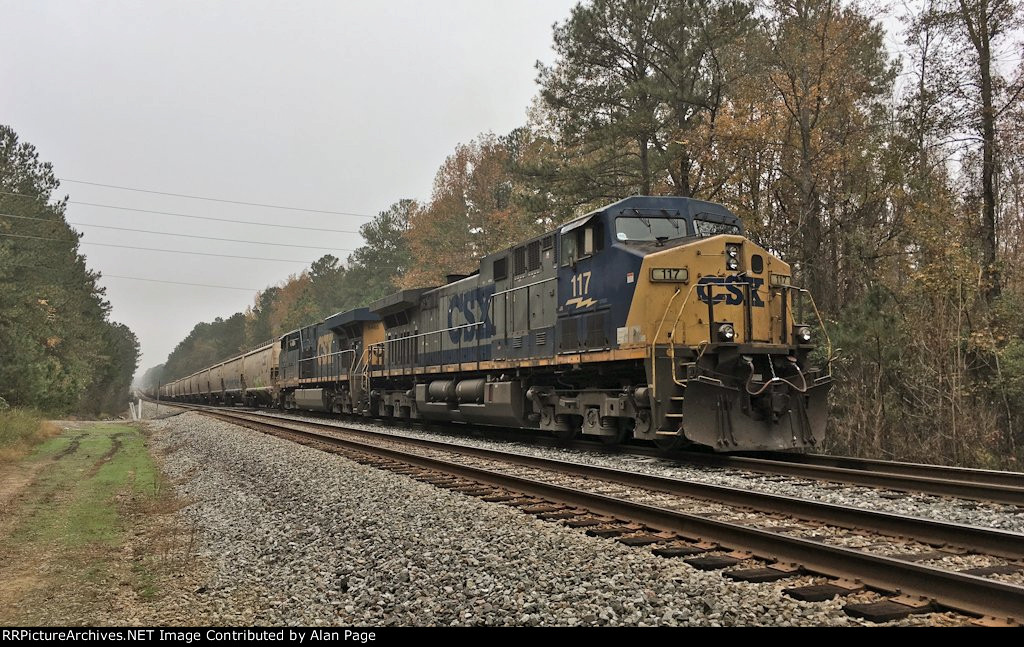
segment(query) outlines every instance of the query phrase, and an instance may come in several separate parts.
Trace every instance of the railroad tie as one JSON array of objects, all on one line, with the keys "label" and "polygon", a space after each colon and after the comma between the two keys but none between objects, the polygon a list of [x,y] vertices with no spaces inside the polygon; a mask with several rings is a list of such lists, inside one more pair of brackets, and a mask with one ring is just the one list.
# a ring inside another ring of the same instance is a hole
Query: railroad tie
[{"label": "railroad tie", "polygon": [[726,571],[722,574],[729,579],[754,583],[758,583],[771,582],[801,574],[801,566],[790,563],[775,563],[765,567],[733,570]]},{"label": "railroad tie", "polygon": [[616,541],[628,546],[646,546],[665,541],[674,538],[674,535],[667,533],[662,533],[642,532],[640,533],[624,536],[616,537]]},{"label": "railroad tie", "polygon": [[652,551],[655,555],[666,558],[687,557],[704,553],[708,550],[692,544],[677,545],[654,548]]},{"label": "railroad tie", "polygon": [[928,613],[935,610],[933,602],[925,597],[902,595],[894,598],[868,603],[855,603],[844,605],[843,609],[848,615],[879,623],[902,619],[912,614]]},{"label": "railroad tie", "polygon": [[612,538],[624,534],[634,532],[640,528],[633,525],[598,525],[600,526],[590,527],[585,531],[588,536],[607,538]]},{"label": "railroad tie", "polygon": [[559,510],[550,512],[541,513],[537,516],[543,520],[555,521],[574,518],[584,513],[578,510]]},{"label": "railroad tie", "polygon": [[705,571],[718,570],[724,569],[740,563],[743,559],[726,555],[709,555],[707,556],[695,557],[683,560],[685,563],[699,570]]},{"label": "railroad tie", "polygon": [[967,569],[959,572],[966,574],[977,576],[1004,575],[1013,574],[1018,572],[1024,570],[1024,565],[1020,564],[1004,564],[984,567],[980,567]]},{"label": "railroad tie", "polygon": [[864,590],[864,585],[858,580],[839,579],[828,583],[786,588],[782,593],[799,601],[812,602],[820,602],[832,599],[836,597],[843,597]]}]

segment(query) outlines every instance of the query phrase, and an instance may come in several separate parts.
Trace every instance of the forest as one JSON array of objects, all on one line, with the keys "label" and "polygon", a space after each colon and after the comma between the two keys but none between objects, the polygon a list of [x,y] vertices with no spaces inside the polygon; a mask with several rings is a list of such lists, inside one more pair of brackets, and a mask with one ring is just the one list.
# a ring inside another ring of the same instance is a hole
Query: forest
[{"label": "forest", "polygon": [[35,146],[20,140],[14,129],[0,124],[0,428],[8,423],[3,413],[10,408],[35,410],[51,416],[71,413],[88,416],[120,414],[127,406],[130,385],[138,364],[139,346],[136,336],[127,326],[109,320],[110,307],[98,282],[100,275],[89,269],[79,249],[80,234],[70,227],[65,218],[66,198],[54,198],[60,186],[51,164],[41,161]]},{"label": "forest", "polygon": [[1017,469],[1024,454],[1024,215],[1024,14],[1018,0],[928,0],[901,8],[888,27],[872,5],[845,0],[587,0],[553,28],[554,62],[536,65],[538,92],[522,126],[507,134],[484,133],[456,146],[437,171],[430,198],[398,200],[361,229],[363,245],[345,259],[325,255],[308,269],[260,292],[247,311],[197,325],[162,364],[147,371],[145,382],[170,380],[329,314],[366,304],[398,288],[439,285],[445,274],[472,271],[483,255],[633,193],[688,196],[724,203],[744,220],[749,236],[795,265],[795,281],[812,291],[834,344],[836,385],[830,400],[829,450],[867,456]]}]

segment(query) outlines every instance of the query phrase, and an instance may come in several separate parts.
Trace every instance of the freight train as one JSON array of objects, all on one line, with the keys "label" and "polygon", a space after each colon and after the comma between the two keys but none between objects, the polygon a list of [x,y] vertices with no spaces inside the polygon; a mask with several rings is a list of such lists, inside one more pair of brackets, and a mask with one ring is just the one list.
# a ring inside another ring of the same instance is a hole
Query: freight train
[{"label": "freight train", "polygon": [[827,360],[813,366],[812,352],[825,329],[807,292],[793,285],[790,265],[744,236],[743,222],[722,205],[688,198],[635,196],[616,202],[521,243],[486,256],[471,275],[450,275],[445,286],[401,290],[362,308],[339,313],[286,334],[272,342],[160,387],[161,399],[218,404],[238,403],[400,420],[442,421],[538,430],[566,439],[582,434],[616,444],[630,438],[666,447],[703,446],[719,451],[806,451],[821,445],[826,423],[826,399],[832,380]]}]

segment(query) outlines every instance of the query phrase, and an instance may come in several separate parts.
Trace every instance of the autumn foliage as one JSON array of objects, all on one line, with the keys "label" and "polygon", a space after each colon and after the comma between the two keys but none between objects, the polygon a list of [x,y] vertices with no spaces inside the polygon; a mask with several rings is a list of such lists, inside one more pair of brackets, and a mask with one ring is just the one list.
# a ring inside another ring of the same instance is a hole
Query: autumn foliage
[{"label": "autumn foliage", "polygon": [[723,202],[744,219],[750,236],[789,261],[825,316],[836,351],[829,450],[882,457],[1013,468],[1024,454],[1024,113],[1024,62],[1004,54],[1020,51],[1021,6],[1017,0],[930,0],[905,12],[899,53],[888,51],[883,23],[866,7],[850,0],[772,0],[757,4],[740,0],[588,0],[553,30],[555,62],[538,66],[539,91],[526,125],[503,137],[488,132],[456,148],[438,169],[429,201],[398,203],[366,227],[363,247],[344,262],[327,256],[306,272],[260,294],[244,318],[244,346],[331,313],[370,302],[397,287],[439,286],[447,273],[469,273],[488,254],[613,200],[639,193],[670,194]]}]

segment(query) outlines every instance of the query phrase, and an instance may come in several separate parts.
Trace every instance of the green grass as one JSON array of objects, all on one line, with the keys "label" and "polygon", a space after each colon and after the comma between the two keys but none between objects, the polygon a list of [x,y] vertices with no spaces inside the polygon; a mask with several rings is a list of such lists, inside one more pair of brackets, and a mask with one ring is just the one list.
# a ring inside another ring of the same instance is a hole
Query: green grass
[{"label": "green grass", "polygon": [[33,461],[53,461],[51,465],[40,472],[33,487],[33,497],[24,510],[26,514],[14,531],[12,539],[17,542],[59,543],[71,547],[80,547],[95,543],[114,545],[121,541],[123,529],[121,508],[124,501],[144,499],[156,495],[158,475],[138,429],[125,425],[91,425],[80,431],[69,431],[42,444],[28,460]]},{"label": "green grass", "polygon": [[6,579],[21,583],[20,610],[0,611],[0,623],[29,624],[55,621],[66,624],[65,613],[74,618],[81,608],[105,608],[123,591],[113,583],[127,584],[138,601],[157,601],[170,580],[167,575],[188,563],[191,537],[168,512],[175,512],[178,504],[149,453],[141,429],[125,424],[87,423],[40,442],[30,454],[8,464],[12,470],[31,479],[22,490],[0,537],[0,594]]}]

